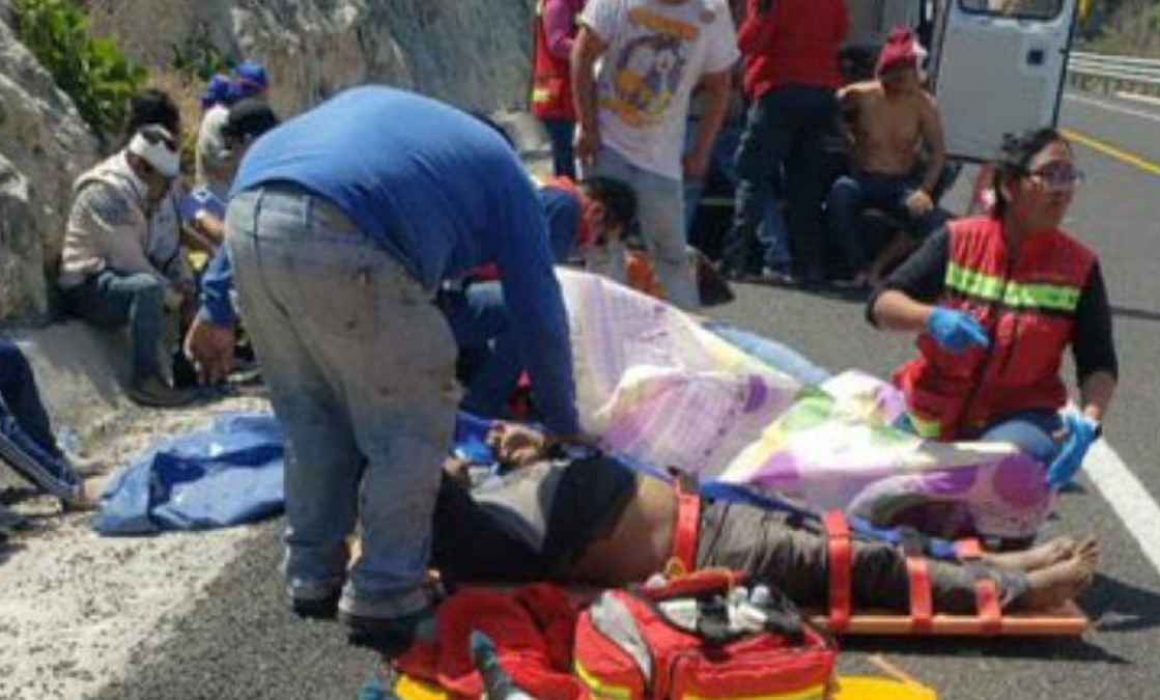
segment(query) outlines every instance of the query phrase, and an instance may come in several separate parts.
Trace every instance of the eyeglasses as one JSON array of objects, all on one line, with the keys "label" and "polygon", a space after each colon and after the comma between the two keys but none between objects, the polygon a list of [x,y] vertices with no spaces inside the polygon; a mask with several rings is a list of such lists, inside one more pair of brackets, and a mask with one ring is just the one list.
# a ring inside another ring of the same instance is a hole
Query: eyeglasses
[{"label": "eyeglasses", "polygon": [[1043,184],[1049,191],[1057,192],[1072,191],[1085,181],[1084,173],[1076,168],[1070,162],[1051,162],[1027,173],[1027,176]]}]

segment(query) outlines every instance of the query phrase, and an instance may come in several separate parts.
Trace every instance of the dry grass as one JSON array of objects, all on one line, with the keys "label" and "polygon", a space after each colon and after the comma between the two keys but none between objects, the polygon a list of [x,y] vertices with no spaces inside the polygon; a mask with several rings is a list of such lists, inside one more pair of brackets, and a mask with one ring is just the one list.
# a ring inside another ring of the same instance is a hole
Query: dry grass
[{"label": "dry grass", "polygon": [[183,135],[182,140],[182,171],[188,174],[193,174],[194,155],[196,148],[197,133],[202,114],[200,103],[200,96],[206,87],[204,81],[170,69],[152,69],[150,73],[149,86],[165,91],[172,97],[180,110]]}]

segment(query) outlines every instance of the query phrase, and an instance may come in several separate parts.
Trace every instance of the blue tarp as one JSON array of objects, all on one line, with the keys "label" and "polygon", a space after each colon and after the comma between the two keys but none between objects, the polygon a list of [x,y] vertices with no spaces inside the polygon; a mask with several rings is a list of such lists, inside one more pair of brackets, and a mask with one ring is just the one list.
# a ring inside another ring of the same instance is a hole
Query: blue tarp
[{"label": "blue tarp", "polygon": [[93,525],[103,535],[144,535],[169,530],[198,530],[218,528],[255,521],[280,513],[284,504],[283,473],[283,433],[275,417],[266,413],[237,413],[221,416],[210,428],[177,437],[160,444],[117,475],[105,491],[101,511]]}]

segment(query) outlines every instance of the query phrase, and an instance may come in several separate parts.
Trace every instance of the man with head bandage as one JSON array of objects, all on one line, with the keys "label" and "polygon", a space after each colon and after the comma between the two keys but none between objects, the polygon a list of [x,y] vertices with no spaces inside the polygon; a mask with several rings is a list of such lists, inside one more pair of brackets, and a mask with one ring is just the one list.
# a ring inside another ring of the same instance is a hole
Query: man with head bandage
[{"label": "man with head bandage", "polygon": [[192,299],[193,288],[176,231],[167,228],[179,226],[180,217],[176,211],[162,217],[160,209],[172,200],[166,196],[179,172],[180,157],[175,137],[162,125],[146,124],[134,133],[126,147],[79,177],[74,186],[74,197],[66,231],[59,284],[69,311],[103,328],[130,327],[133,358],[129,397],[146,406],[174,406],[189,402],[190,394],[173,389],[164,378],[162,364],[166,313],[180,313]]}]

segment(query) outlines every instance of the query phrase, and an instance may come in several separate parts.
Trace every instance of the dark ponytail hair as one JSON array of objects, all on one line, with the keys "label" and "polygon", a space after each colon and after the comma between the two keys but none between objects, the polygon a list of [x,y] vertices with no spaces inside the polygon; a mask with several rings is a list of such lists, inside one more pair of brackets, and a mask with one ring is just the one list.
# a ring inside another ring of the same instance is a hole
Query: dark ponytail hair
[{"label": "dark ponytail hair", "polygon": [[1005,134],[999,155],[994,163],[995,173],[993,184],[995,203],[992,215],[996,218],[1002,218],[1006,214],[1008,202],[1003,192],[1004,186],[1029,174],[1030,163],[1036,155],[1049,145],[1056,142],[1062,142],[1070,147],[1070,143],[1057,129],[1048,127],[1026,131],[1020,134]]}]

